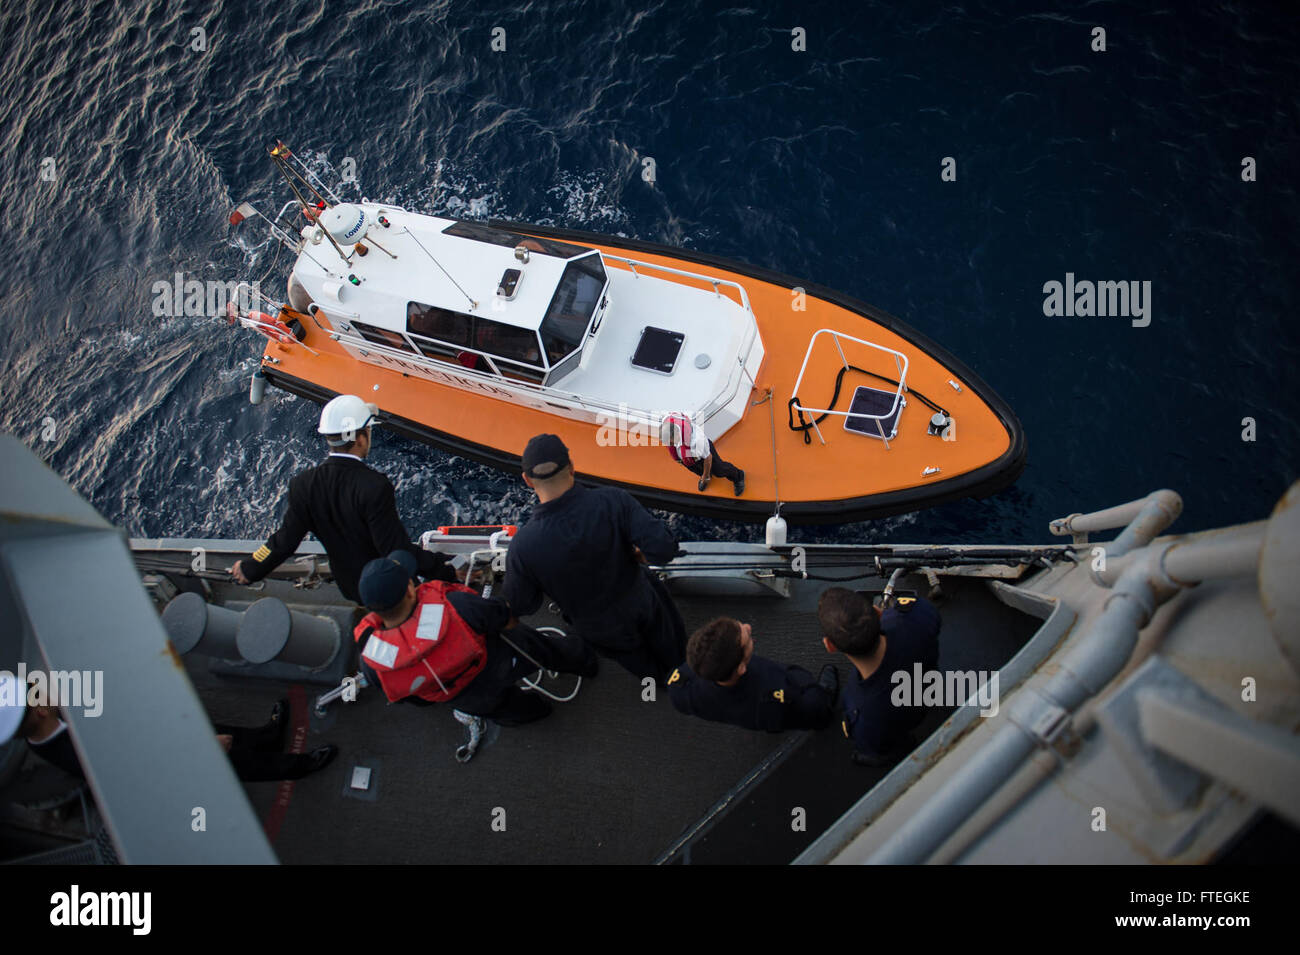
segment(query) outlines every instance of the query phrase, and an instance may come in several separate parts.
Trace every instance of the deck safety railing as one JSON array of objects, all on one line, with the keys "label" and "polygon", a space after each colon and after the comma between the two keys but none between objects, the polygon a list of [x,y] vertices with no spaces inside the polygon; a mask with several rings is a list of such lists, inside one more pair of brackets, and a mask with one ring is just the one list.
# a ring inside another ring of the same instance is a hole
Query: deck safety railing
[{"label": "deck safety railing", "polygon": [[752,314],[752,310],[746,291],[740,283],[711,276],[620,256],[611,255],[601,252],[603,261],[621,262],[628,265],[634,276],[639,277],[637,266],[647,269],[651,269],[706,282],[712,285],[715,295],[723,297],[719,287],[728,286],[736,290],[740,299],[739,303],[744,310]]},{"label": "deck safety railing", "polygon": [[[859,418],[875,421],[879,436],[889,449],[889,438],[884,434],[883,422],[897,416],[906,389],[907,357],[901,352],[830,329],[824,328],[813,333],[792,392],[793,410],[810,416],[811,424],[824,446],[826,442],[817,423],[817,418],[826,415]],[[841,341],[847,341],[893,356],[898,375],[896,388],[891,408],[886,412],[879,414],[806,407],[798,398],[809,362],[818,339],[823,335],[830,335],[839,354],[844,371],[852,367],[846,358]]]}]

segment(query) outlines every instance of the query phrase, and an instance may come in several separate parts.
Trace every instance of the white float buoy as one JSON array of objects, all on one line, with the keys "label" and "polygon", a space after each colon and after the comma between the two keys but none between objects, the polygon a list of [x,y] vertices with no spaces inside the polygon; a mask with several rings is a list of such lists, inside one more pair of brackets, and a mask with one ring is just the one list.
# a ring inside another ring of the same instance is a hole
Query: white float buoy
[{"label": "white float buoy", "polygon": [[765,535],[767,548],[785,547],[787,539],[787,522],[777,514],[767,520]]},{"label": "white float buoy", "polygon": [[252,376],[250,383],[249,400],[252,405],[256,406],[262,402],[264,395],[266,383],[266,379],[260,369]]}]

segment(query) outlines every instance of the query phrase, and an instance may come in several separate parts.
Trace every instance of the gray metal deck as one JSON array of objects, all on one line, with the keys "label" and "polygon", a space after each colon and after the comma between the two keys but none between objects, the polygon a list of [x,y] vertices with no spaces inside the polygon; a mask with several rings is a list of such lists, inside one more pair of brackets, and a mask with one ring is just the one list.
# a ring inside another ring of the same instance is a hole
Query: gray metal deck
[{"label": "gray metal deck", "polygon": [[[641,685],[622,668],[604,661],[598,678],[585,684],[578,698],[536,725],[498,730],[470,764],[458,765],[451,754],[465,735],[448,708],[389,705],[372,689],[356,703],[335,705],[324,720],[313,719],[306,749],[329,741],[341,747],[339,759],[324,771],[295,784],[272,845],[284,863],[650,863],[660,856],[759,763],[784,745],[798,744],[785,766],[800,772],[774,774],[761,795],[747,794],[730,819],[711,819],[692,861],[747,862],[788,861],[884,773],[854,765],[838,726],[816,734],[769,735],[681,716],[664,697],[643,702]],[[753,623],[759,653],[815,671],[832,659],[820,646],[813,610],[823,585],[802,581],[791,599],[682,597],[679,602],[689,630],[724,613]],[[941,665],[973,669],[998,668],[1032,633],[1039,622],[1001,605],[979,580],[947,583]],[[279,691],[210,675],[196,657],[188,666],[214,720],[255,723],[263,720]],[[355,764],[374,767],[377,797],[368,801],[342,795]],[[280,783],[247,784],[254,807],[266,820],[283,792]],[[810,813],[808,833],[791,833],[790,806],[803,805]],[[492,829],[494,810],[505,809],[505,832]],[[755,830],[765,833],[762,839],[742,837]]]}]

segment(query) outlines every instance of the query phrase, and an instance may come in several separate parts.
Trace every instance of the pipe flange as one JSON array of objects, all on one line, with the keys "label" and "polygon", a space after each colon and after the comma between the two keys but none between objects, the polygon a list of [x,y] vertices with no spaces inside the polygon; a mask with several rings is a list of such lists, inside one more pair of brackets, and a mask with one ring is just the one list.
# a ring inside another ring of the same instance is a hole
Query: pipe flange
[{"label": "pipe flange", "polygon": [[1015,695],[1008,709],[1008,719],[1039,746],[1048,748],[1070,724],[1070,712],[1037,689],[1025,688]]}]

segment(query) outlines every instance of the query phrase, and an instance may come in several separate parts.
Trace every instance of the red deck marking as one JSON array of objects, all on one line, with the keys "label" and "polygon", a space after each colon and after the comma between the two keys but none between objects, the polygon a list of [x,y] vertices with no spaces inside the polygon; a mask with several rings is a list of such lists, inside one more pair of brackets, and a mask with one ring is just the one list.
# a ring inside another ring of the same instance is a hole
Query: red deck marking
[{"label": "red deck marking", "polygon": [[[302,685],[296,683],[290,687],[289,695],[293,733],[288,751],[293,754],[300,754],[304,752],[308,730],[308,716],[306,692]],[[276,798],[264,822],[264,829],[269,840],[274,844],[287,813],[295,784],[294,780],[281,780]]]}]

